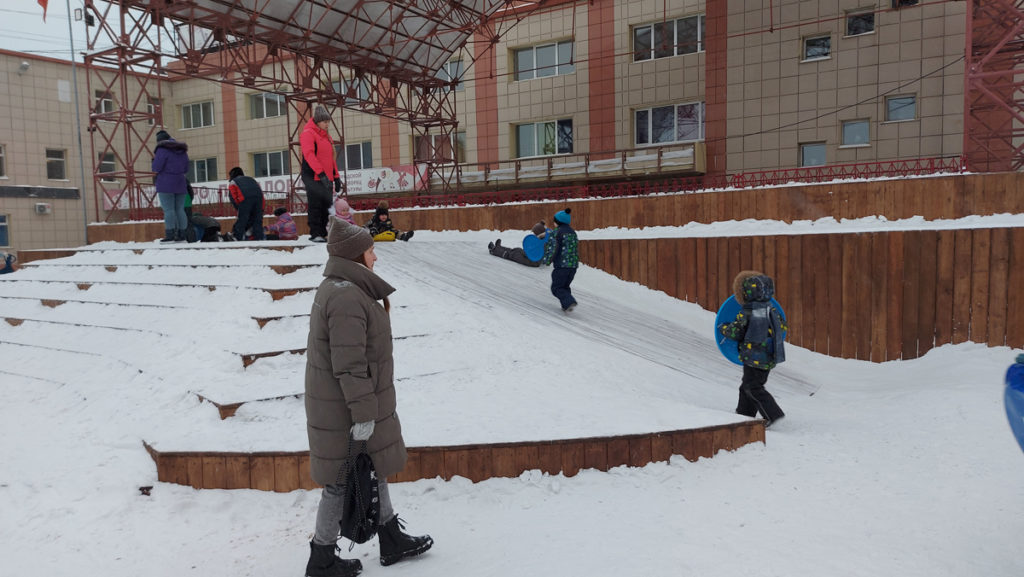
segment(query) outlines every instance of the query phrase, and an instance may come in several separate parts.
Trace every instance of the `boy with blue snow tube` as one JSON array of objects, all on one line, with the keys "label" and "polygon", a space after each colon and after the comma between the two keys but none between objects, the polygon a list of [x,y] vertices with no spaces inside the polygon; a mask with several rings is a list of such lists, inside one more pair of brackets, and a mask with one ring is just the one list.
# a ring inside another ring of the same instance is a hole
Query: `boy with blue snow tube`
[{"label": "boy with blue snow tube", "polygon": [[560,302],[563,312],[568,313],[576,307],[577,303],[572,294],[570,286],[579,267],[578,246],[578,239],[575,230],[571,228],[571,209],[568,208],[554,215],[554,222],[557,226],[556,230],[549,234],[541,264],[553,264],[551,292]]},{"label": "boy with blue snow tube", "polygon": [[787,328],[781,314],[771,303],[774,293],[774,282],[771,277],[756,271],[742,271],[734,278],[733,287],[736,300],[743,306],[732,323],[722,324],[718,328],[722,335],[737,342],[739,357],[744,366],[736,413],[753,418],[759,413],[767,420],[766,428],[783,418],[785,414],[765,387],[770,370],[785,360],[784,345],[784,334]]}]

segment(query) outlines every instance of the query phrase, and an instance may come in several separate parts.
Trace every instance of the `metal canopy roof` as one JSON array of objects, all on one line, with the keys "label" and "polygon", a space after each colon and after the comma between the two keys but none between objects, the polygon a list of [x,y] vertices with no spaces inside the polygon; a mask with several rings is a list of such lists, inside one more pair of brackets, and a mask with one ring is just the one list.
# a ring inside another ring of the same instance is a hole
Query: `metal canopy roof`
[{"label": "metal canopy roof", "polygon": [[499,13],[520,14],[538,9],[546,1],[526,2],[518,0],[292,0],[164,0],[157,2],[127,0],[119,4],[159,14],[173,20],[188,22],[213,31],[214,36],[228,41],[232,38],[249,40],[268,45],[271,50],[280,49],[314,57],[356,70],[361,70],[415,85],[437,84],[437,72],[477,29]]}]

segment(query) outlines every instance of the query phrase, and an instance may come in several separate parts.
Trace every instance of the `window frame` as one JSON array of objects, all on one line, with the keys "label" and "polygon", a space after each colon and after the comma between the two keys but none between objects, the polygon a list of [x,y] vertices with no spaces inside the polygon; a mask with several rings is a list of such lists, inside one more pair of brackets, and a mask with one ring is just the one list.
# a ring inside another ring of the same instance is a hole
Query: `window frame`
[{"label": "window frame", "polygon": [[94,90],[94,113],[99,114],[109,114],[115,112],[115,102],[113,96],[110,91],[98,90]]},{"label": "window frame", "polygon": [[[343,105],[356,105],[369,100],[370,94],[369,82],[366,77],[357,77],[347,78],[343,77],[339,80],[331,82],[331,86],[334,92],[343,98]],[[355,96],[349,97],[347,94],[349,87],[355,83],[357,83]]]},{"label": "window frame", "polygon": [[[284,95],[271,92],[261,92],[257,93],[249,94],[249,101],[250,115],[251,119],[256,120],[278,118],[286,115],[287,111],[285,99]],[[278,113],[274,115],[267,115],[267,104],[268,100],[273,100],[276,104]],[[261,115],[256,114],[257,101],[262,111]]]},{"label": "window frame", "polygon": [[[799,167],[813,167],[824,166],[828,164],[827,155],[827,143],[824,141],[814,141],[810,142],[805,142],[799,143]],[[819,164],[805,164],[805,150],[810,147],[817,147],[821,146],[822,156],[822,162]]]},{"label": "window frame", "polygon": [[6,179],[8,178],[6,170],[7,163],[6,162],[6,145],[0,143],[0,179]]},{"label": "window frame", "polygon": [[[439,134],[413,135],[413,162],[432,162],[443,165],[465,163],[466,155],[466,131],[459,131],[449,135],[449,143],[447,147],[439,146],[439,143],[443,144],[443,135]],[[429,154],[432,158],[423,158],[420,153],[422,138],[429,138]],[[451,158],[446,158],[438,153],[446,149],[452,152]]]},{"label": "window frame", "polygon": [[[191,130],[211,127],[215,126],[214,103],[212,100],[198,102],[181,105],[182,126],[182,130]],[[204,106],[209,105],[209,124],[202,124],[196,125],[194,122],[195,110],[200,111],[200,121],[205,123],[205,113]],[[186,116],[192,124],[192,126],[186,126]]]},{"label": "window frame", "polygon": [[[161,99],[149,97],[146,105],[148,114],[155,116],[150,118],[146,121],[148,126],[152,126],[156,125],[156,121],[155,117],[156,113],[156,106],[160,105],[162,110],[162,103]],[[162,122],[160,126],[163,126]]]},{"label": "window frame", "polygon": [[[372,140],[368,140],[344,145],[339,143],[335,144],[335,158],[339,171],[350,171],[368,169],[373,168]],[[354,150],[358,150],[360,159],[360,168],[351,168],[349,165],[349,159],[350,149]],[[365,162],[368,156],[369,163]]]},{"label": "window frame", "polygon": [[[111,173],[117,171],[116,153],[112,152],[101,152],[99,156],[99,161],[97,167],[97,173]],[[100,176],[101,182],[117,182],[117,178],[113,176]],[[108,164],[110,169],[108,170],[104,170],[104,164]]]},{"label": "window frame", "polygon": [[[802,44],[803,48],[801,52],[802,58],[801,62],[813,62],[830,59],[832,55],[831,33],[824,34],[819,34],[811,36],[807,36],[802,39]],[[825,38],[828,42],[828,52],[826,55],[814,56],[808,56],[808,43],[814,40],[820,40]]]},{"label": "window frame", "polygon": [[[275,151],[263,151],[253,153],[253,177],[258,178],[287,175],[290,173],[289,160],[289,150],[277,150]],[[273,174],[272,171],[271,155],[280,155],[281,170],[280,174]],[[264,156],[266,160],[267,170],[268,174],[260,174],[256,158],[260,156]]]},{"label": "window frame", "polygon": [[[858,119],[854,119],[841,121],[840,126],[840,148],[857,148],[870,147],[871,145],[870,132],[870,119],[864,118],[860,118]],[[866,134],[866,139],[864,142],[854,143],[849,143],[846,141],[847,133],[847,125],[863,124],[865,126]]]},{"label": "window frame", "polygon": [[[446,62],[438,71],[438,77],[447,82],[457,79],[454,89],[455,92],[461,92],[465,90],[465,83],[462,78],[465,73],[464,61],[460,58],[454,58]],[[441,89],[445,92],[453,91],[452,87],[447,84]],[[458,74],[452,75],[452,69],[453,65],[457,65],[458,70]]]},{"label": "window frame", "polygon": [[0,213],[0,247],[7,248],[11,247],[10,234],[10,215],[6,213]]},{"label": "window frame", "polygon": [[[196,183],[209,182],[219,180],[217,170],[217,157],[206,157],[208,158],[190,159],[188,171],[186,175],[190,182],[194,184]],[[205,174],[207,178],[203,179],[198,178],[199,169],[199,163],[202,163]]]},{"label": "window frame", "polygon": [[[575,52],[575,40],[564,40],[562,41],[544,43],[512,50],[512,58],[513,80],[517,82],[572,74],[576,72],[574,56]],[[538,65],[537,50],[554,47],[554,65],[546,65],[542,68]],[[520,69],[520,54],[530,53],[532,60],[532,66],[527,69]],[[560,48],[567,45],[571,48],[567,62],[562,62]],[[551,74],[540,75],[539,71],[553,69]]]},{"label": "window frame", "polygon": [[[706,135],[706,103],[701,101],[688,102],[634,109],[632,123],[634,138],[634,147],[653,147],[705,141]],[[673,107],[673,124],[676,138],[671,141],[653,142],[654,131],[654,110],[671,107]],[[696,106],[698,115],[698,128],[699,138],[678,140],[679,116],[679,108],[689,106]],[[639,129],[639,121],[638,116],[642,113],[646,113],[647,117],[646,136],[646,141],[640,142],[641,131]]]},{"label": "window frame", "polygon": [[[547,157],[574,154],[574,130],[572,117],[568,117],[551,120],[513,124],[513,133],[515,137],[515,159],[543,158]],[[532,127],[533,141],[533,154],[521,155],[521,139],[520,128]],[[541,152],[543,145],[541,140],[546,134],[546,125],[552,125],[554,143],[554,152],[550,153]],[[560,128],[568,123],[569,129],[569,150],[565,151],[560,150],[561,146],[561,139]]]},{"label": "window frame", "polygon": [[[705,51],[706,30],[706,13],[700,13],[687,16],[634,26],[631,31],[631,37],[633,57],[632,62],[645,62],[670,57],[691,54],[698,54]],[[696,19],[696,28],[697,36],[695,49],[691,51],[680,51],[681,41],[679,33],[681,22]],[[656,27],[665,25],[671,22],[673,36],[671,44],[672,50],[671,54],[658,55],[658,48],[655,38]],[[649,45],[644,51],[638,50],[637,33],[647,29]],[[646,57],[639,57],[642,53]]]},{"label": "window frame", "polygon": [[[901,95],[887,96],[884,101],[885,107],[885,122],[908,122],[917,120],[916,94],[905,94]],[[892,118],[892,109],[890,103],[900,99],[906,99],[908,98],[913,100],[913,113],[911,118]]]},{"label": "window frame", "polygon": [[[44,154],[47,180],[63,181],[67,181],[67,153],[66,149],[45,148],[45,152]],[[50,170],[51,162],[55,163],[59,162],[61,173],[61,177],[51,177]],[[60,153],[60,158],[51,157],[51,153]]]},{"label": "window frame", "polygon": [[[854,10],[846,12],[844,31],[844,38],[852,38],[867,35],[874,34],[876,30],[875,13],[873,10],[867,9],[869,10]],[[850,28],[851,19],[864,16],[871,16],[871,29],[863,32],[851,33]]]}]

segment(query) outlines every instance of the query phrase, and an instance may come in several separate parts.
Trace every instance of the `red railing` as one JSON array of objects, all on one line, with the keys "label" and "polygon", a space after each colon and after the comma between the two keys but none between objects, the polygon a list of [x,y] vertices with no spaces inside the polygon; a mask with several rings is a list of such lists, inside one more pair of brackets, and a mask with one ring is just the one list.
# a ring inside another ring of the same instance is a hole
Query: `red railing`
[{"label": "red railing", "polygon": [[[817,183],[842,180],[880,178],[894,178],[964,172],[965,166],[963,158],[958,156],[844,164],[748,172],[729,175],[712,175],[684,176],[635,181],[608,181],[495,191],[457,192],[440,195],[422,194],[387,198],[391,208],[434,207],[499,204],[519,202],[558,201],[570,199],[639,196],[661,193],[696,192],[703,190],[776,186],[793,183]],[[227,190],[196,186],[193,211],[216,217],[230,217],[237,214],[227,196]],[[287,206],[292,213],[306,210],[305,200],[298,189],[289,190],[286,198],[266,201],[266,210],[268,214],[277,206]],[[158,206],[125,209],[130,220],[160,220],[163,216]],[[347,199],[354,210],[372,210],[380,199],[354,196]]]}]

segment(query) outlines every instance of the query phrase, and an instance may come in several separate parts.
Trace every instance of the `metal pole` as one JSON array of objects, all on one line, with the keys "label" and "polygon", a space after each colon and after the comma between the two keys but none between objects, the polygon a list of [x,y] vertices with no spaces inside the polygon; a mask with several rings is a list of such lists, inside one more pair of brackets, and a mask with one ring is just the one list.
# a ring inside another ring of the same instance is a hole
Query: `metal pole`
[{"label": "metal pole", "polygon": [[80,195],[82,199],[83,228],[84,244],[88,244],[88,216],[86,196],[86,184],[84,164],[84,154],[82,142],[80,114],[79,93],[77,81],[77,72],[72,23],[73,19],[73,15],[70,4],[70,0],[66,0],[69,28],[69,35],[71,58],[72,82],[74,89],[75,120],[80,162],[80,174],[81,182]]}]

